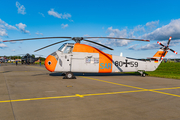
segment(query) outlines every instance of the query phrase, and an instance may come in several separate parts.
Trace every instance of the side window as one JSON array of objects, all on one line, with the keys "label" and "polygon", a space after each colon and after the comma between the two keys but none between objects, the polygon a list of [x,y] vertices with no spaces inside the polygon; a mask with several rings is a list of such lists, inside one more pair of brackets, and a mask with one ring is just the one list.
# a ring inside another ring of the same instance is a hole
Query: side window
[{"label": "side window", "polygon": [[72,52],[73,46],[68,46],[65,48],[63,53],[68,54]]}]

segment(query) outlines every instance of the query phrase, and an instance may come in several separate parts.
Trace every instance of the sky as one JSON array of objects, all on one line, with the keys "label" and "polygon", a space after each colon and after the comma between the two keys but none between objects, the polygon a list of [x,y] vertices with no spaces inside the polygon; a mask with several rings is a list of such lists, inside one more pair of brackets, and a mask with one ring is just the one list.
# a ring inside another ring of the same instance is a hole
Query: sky
[{"label": "sky", "polygon": [[107,53],[119,56],[122,52],[124,57],[139,58],[143,58],[152,57],[159,49],[161,46],[156,42],[159,41],[165,45],[166,45],[170,36],[173,36],[169,47],[179,53],[177,55],[170,51],[167,54],[166,58],[180,58],[180,10],[179,6],[180,2],[179,0],[153,0],[149,1],[143,0],[97,0],[86,1],[84,0],[43,0],[45,1],[37,0],[26,1],[22,0],[5,0],[0,2],[0,56],[22,55],[27,53],[45,57],[57,50],[63,43],[58,44],[47,48],[37,52],[34,51],[50,44],[60,41],[65,39],[32,40],[30,41],[6,42],[2,42],[5,40],[10,40],[45,37],[94,37],[119,37],[128,38],[147,39],[151,42],[132,41],[124,40],[96,39],[89,39],[115,49],[113,51],[91,44],[82,41],[82,43],[91,45]]}]

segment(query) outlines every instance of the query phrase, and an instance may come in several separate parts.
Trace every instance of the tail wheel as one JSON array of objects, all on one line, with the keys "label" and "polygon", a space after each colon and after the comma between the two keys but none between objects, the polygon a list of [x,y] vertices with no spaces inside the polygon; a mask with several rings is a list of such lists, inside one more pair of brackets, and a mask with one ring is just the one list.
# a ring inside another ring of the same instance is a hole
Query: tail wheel
[{"label": "tail wheel", "polygon": [[67,72],[66,75],[67,80],[68,79],[72,79],[73,77],[73,73],[71,72]]},{"label": "tail wheel", "polygon": [[140,75],[143,77],[145,77],[147,75],[144,73]]}]

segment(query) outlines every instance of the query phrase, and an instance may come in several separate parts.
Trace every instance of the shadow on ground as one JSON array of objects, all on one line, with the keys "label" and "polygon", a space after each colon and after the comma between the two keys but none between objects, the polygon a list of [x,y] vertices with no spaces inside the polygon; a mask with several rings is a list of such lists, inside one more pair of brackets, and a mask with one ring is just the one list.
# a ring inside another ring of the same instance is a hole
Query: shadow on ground
[{"label": "shadow on ground", "polygon": [[[122,73],[73,73],[75,77],[76,76],[136,76],[138,75],[134,75]],[[58,72],[59,73],[51,73],[48,75],[53,76],[65,76],[63,74]]]}]

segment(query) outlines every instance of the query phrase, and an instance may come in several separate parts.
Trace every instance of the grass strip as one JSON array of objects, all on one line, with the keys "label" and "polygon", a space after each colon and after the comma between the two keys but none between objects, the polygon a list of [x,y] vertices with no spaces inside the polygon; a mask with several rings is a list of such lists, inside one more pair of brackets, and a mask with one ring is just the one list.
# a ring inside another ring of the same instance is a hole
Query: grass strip
[{"label": "grass strip", "polygon": [[[165,78],[180,79],[180,63],[176,62],[172,63],[161,63],[158,68],[154,71],[149,72],[145,72],[147,76],[159,77],[164,78]],[[127,72],[127,74],[132,74],[139,75],[139,73],[137,72]]]}]

